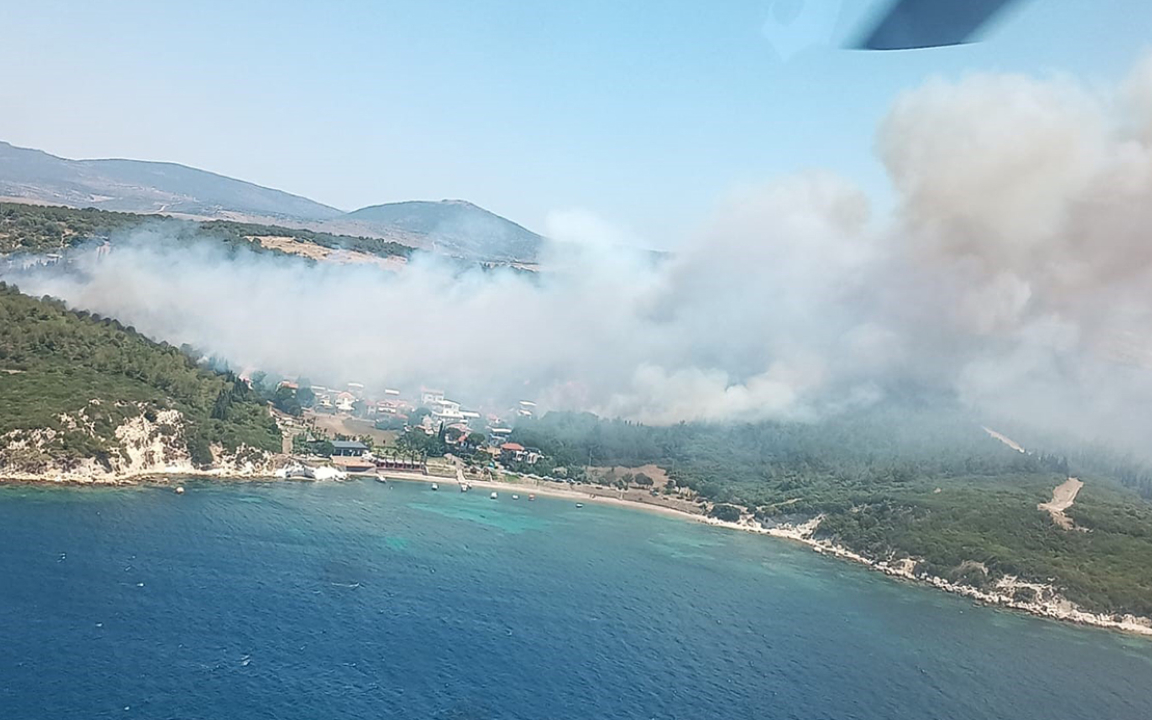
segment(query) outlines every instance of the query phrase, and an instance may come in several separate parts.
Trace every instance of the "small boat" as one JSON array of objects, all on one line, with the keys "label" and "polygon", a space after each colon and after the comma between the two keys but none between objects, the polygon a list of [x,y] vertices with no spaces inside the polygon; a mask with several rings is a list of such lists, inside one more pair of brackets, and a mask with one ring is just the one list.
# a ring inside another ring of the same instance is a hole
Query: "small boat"
[{"label": "small boat", "polygon": [[494,500],[498,498],[498,496],[497,492],[493,491],[490,495],[490,499]]},{"label": "small boat", "polygon": [[434,483],[431,484],[431,488],[433,491],[437,491],[438,489],[438,484],[434,482]]},{"label": "small boat", "polygon": [[183,486],[177,486],[175,489],[175,493],[178,494],[184,494],[185,490]]},{"label": "small boat", "polygon": [[460,492],[463,493],[467,491],[468,489],[466,484],[465,483],[461,483],[459,487],[460,488]]},{"label": "small boat", "polygon": [[534,501],[535,499],[535,495],[530,493],[528,497],[529,501]]},{"label": "small boat", "polygon": [[576,503],[576,508],[582,508],[584,507],[583,503]]},{"label": "small boat", "polygon": [[519,495],[517,494],[513,494],[512,497],[513,500],[519,500]]},{"label": "small boat", "polygon": [[379,474],[375,476],[375,480],[378,482],[383,483],[387,483],[387,479],[383,476]]}]

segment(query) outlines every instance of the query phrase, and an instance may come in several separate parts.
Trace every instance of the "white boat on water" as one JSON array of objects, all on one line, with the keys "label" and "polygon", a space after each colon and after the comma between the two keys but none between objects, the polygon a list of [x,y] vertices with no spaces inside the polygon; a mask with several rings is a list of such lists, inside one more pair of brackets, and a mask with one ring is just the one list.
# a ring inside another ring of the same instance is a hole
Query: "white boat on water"
[{"label": "white boat on water", "polygon": [[434,482],[434,483],[431,484],[431,488],[433,491],[437,491],[438,489],[438,484]]},{"label": "white boat on water", "polygon": [[519,495],[517,494],[513,494],[512,497],[513,500],[519,500]]},{"label": "white boat on water", "polygon": [[494,500],[498,498],[498,496],[497,492],[493,491],[490,495],[490,499]]},{"label": "white boat on water", "polygon": [[376,475],[374,479],[378,482],[383,483],[387,483],[387,479],[382,475]]}]

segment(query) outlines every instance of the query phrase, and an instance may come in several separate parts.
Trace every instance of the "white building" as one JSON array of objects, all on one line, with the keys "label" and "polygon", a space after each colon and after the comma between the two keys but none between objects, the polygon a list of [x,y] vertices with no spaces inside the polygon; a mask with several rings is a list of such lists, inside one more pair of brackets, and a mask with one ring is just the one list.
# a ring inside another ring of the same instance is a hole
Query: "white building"
[{"label": "white building", "polygon": [[446,426],[457,423],[465,422],[465,418],[460,409],[460,404],[455,401],[443,399],[427,404],[432,412],[431,416],[436,423],[442,423]]}]

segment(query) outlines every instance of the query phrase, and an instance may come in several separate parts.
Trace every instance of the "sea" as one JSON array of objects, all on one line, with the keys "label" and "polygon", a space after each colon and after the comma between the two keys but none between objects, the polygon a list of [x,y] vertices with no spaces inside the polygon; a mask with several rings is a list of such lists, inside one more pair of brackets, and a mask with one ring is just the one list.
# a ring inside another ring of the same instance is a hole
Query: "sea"
[{"label": "sea", "polygon": [[365,481],[338,483],[189,483],[183,496],[158,487],[104,488],[0,486],[0,719],[83,720],[102,718],[323,720],[328,718],[469,719],[754,719],[1147,720],[1152,717],[1152,640],[981,607],[963,598],[900,582],[784,541],[627,509],[546,498],[531,501],[410,483]]}]

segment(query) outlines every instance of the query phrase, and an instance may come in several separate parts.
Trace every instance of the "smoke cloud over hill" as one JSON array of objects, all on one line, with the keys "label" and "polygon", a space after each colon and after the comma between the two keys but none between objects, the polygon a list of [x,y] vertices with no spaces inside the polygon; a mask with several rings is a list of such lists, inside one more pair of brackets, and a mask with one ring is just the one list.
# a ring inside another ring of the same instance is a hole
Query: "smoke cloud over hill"
[{"label": "smoke cloud over hill", "polygon": [[1149,58],[1112,94],[1093,93],[1070,80],[988,75],[930,82],[899,97],[878,130],[877,149],[899,197],[892,217],[873,218],[865,193],[836,175],[815,172],[735,192],[696,238],[660,262],[588,231],[594,221],[549,230],[583,242],[556,244],[537,277],[506,271],[469,270],[422,256],[397,274],[366,266],[301,263],[289,258],[178,248],[144,232],[101,259],[87,258],[80,273],[45,272],[19,281],[26,293],[59,295],[73,305],[118,318],[151,336],[205,348],[241,366],[336,383],[353,380],[379,386],[437,384],[473,403],[531,397],[547,407],[584,409],[658,424],[687,420],[804,419],[875,400],[902,382],[948,390],[985,412],[1137,448],[1152,430],[1152,353],[1147,332],[1152,322],[1152,67]]}]

